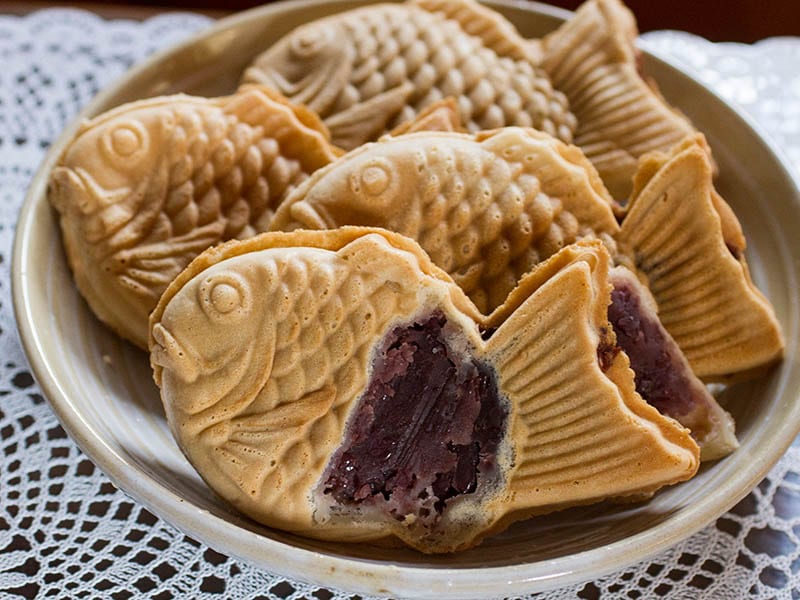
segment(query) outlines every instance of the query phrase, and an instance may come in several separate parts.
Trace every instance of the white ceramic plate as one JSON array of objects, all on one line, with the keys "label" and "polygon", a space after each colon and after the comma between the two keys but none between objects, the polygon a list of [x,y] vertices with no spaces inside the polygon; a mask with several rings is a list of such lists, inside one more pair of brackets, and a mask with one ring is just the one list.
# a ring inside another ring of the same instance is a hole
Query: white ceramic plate
[{"label": "white ceramic plate", "polygon": [[[168,430],[145,354],[118,339],[95,320],[75,289],[63,255],[55,214],[45,200],[48,172],[74,130],[74,125],[55,143],[32,185],[19,218],[13,264],[14,303],[21,336],[34,372],[58,417],[79,445],[118,486],[167,521],[214,548],[284,576],[360,593],[406,597],[467,598],[508,596],[534,592],[593,578],[658,553],[708,524],[748,493],[783,453],[800,429],[798,342],[800,247],[793,227],[800,222],[800,193],[782,159],[746,118],[678,69],[648,54],[645,67],[658,82],[665,96],[687,113],[708,136],[720,168],[719,189],[741,219],[750,243],[747,252],[755,282],[773,302],[787,339],[787,357],[768,377],[728,390],[724,399],[737,420],[741,449],[714,465],[705,465],[695,479],[662,492],[650,502],[633,506],[598,505],[519,523],[473,550],[450,556],[425,556],[412,551],[318,542],[271,530],[240,516],[210,492],[179,451]],[[81,115],[86,118],[132,99],[178,91],[217,96],[231,91],[249,59],[293,27],[313,18],[360,4],[345,0],[315,0],[270,5],[223,20],[206,32],[143,63],[97,97]],[[494,3],[527,36],[536,37],[555,27],[568,13],[533,3]]]}]

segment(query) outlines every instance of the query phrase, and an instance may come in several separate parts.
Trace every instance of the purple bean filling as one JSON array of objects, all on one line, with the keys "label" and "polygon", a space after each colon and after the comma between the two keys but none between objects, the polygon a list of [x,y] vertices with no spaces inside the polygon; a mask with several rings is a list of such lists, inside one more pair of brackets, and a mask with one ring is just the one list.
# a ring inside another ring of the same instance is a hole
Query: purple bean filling
[{"label": "purple bean filling", "polygon": [[491,485],[498,477],[497,450],[506,429],[507,408],[500,396],[492,369],[449,343],[446,316],[438,312],[407,325],[396,327],[385,339],[374,359],[372,377],[349,422],[344,443],[333,455],[322,490],[342,506],[376,507],[387,516],[398,520],[409,519],[422,525],[432,526],[437,523],[449,500],[458,496],[477,492],[485,480]]},{"label": "purple bean filling", "polygon": [[706,400],[692,383],[692,375],[681,359],[677,346],[668,338],[658,318],[643,306],[638,292],[622,280],[616,279],[611,295],[612,301],[608,311],[609,320],[612,324],[617,338],[617,344],[628,356],[635,375],[635,387],[640,396],[662,413],[681,421],[681,417],[689,414],[700,405],[704,405]]}]

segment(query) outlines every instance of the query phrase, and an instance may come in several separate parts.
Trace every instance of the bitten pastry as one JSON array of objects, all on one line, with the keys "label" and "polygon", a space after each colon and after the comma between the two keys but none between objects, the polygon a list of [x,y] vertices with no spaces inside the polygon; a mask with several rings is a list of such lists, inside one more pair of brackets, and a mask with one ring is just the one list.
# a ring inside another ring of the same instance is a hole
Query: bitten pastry
[{"label": "bitten pastry", "polygon": [[348,150],[375,139],[413,117],[429,105],[451,95],[457,100],[462,123],[472,131],[512,125],[541,129],[570,143],[576,124],[562,93],[554,91],[546,74],[535,65],[538,59],[530,46],[501,15],[470,0],[421,0],[399,4],[376,4],[316,20],[295,29],[258,57],[244,75],[243,81],[270,85],[294,102],[306,105],[319,114],[330,130],[334,144]]},{"label": "bitten pastry", "polygon": [[629,269],[619,266],[611,270],[609,279],[613,287],[607,316],[615,332],[616,345],[602,348],[601,357],[621,349],[628,355],[635,377],[636,389],[642,398],[665,415],[670,416],[689,429],[701,448],[701,460],[713,460],[726,456],[738,447],[733,418],[718,403],[705,386],[693,372],[685,356],[659,320],[657,305],[649,291]]},{"label": "bitten pastry", "polygon": [[667,153],[652,153],[642,160],[629,210],[622,223],[618,238],[621,248],[629,251],[638,268],[647,276],[649,287],[658,305],[659,318],[686,356],[694,372],[705,381],[729,381],[753,375],[782,357],[784,340],[771,305],[751,281],[744,253],[745,239],[734,213],[713,188],[711,163],[700,139],[690,138]]},{"label": "bitten pastry", "polygon": [[339,152],[329,144],[327,131],[315,116],[305,109],[294,107],[268,89],[250,85],[229,97],[209,99],[180,95],[148,99],[121,106],[85,123],[65,151],[51,174],[49,199],[59,212],[64,245],[78,288],[97,316],[119,334],[143,348],[147,348],[148,317],[168,283],[202,250],[225,239],[248,237],[267,228],[277,203],[312,172],[334,160]]},{"label": "bitten pastry", "polygon": [[481,333],[477,309],[413,241],[387,232],[346,227],[335,231],[273,233],[211,249],[200,256],[171,284],[151,317],[151,360],[171,428],[187,457],[211,486],[240,510],[265,524],[317,538],[356,541],[396,538],[424,552],[446,552],[469,547],[515,520],[535,514],[612,497],[646,494],[695,474],[699,451],[688,431],[647,404],[637,395],[625,352],[619,351],[601,364],[597,348],[615,341],[606,313],[610,298],[608,251],[598,242],[569,246],[524,278],[505,313]]},{"label": "bitten pastry", "polygon": [[577,148],[566,145],[551,136],[530,129],[508,128],[471,135],[452,133],[418,133],[384,139],[353,151],[315,174],[295,190],[278,209],[271,225],[272,230],[325,229],[346,225],[383,227],[415,239],[438,266],[448,272],[483,313],[488,313],[503,303],[522,275],[566,245],[584,237],[600,237],[613,247],[613,237],[618,231],[611,200],[593,168]]},{"label": "bitten pastry", "polygon": [[548,74],[554,87],[565,94],[578,123],[573,142],[580,146],[595,166],[612,195],[618,201],[627,200],[631,190],[631,181],[637,169],[637,158],[650,151],[657,150],[665,151],[696,131],[687,119],[666,103],[652,82],[646,80],[641,70],[639,52],[633,43],[638,33],[633,14],[618,0],[587,0],[566,23],[541,41],[542,57],[541,65]]}]

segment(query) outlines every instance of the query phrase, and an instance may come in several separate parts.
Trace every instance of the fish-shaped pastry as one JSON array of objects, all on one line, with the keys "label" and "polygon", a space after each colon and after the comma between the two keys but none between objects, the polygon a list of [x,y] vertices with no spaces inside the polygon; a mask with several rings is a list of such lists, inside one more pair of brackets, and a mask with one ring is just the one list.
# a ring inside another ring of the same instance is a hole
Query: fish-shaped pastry
[{"label": "fish-shaped pastry", "polygon": [[[343,225],[378,226],[416,239],[435,264],[450,274],[484,315],[503,308],[508,296],[527,272],[566,245],[579,239],[604,238],[607,246],[618,251],[614,237],[620,237],[610,201],[592,166],[578,150],[542,133],[517,127],[469,135],[449,133],[420,133],[384,139],[351,152],[311,176],[289,196],[279,208],[271,225],[275,230],[310,229],[332,229]],[[626,309],[610,320],[620,327],[621,347],[628,352],[636,375],[637,389],[643,398],[690,429],[701,447],[703,460],[718,459],[737,447],[733,419],[724,411],[692,371],[686,358],[659,320],[658,309],[648,290],[628,271],[619,267],[610,278],[620,284],[611,298],[624,298]],[[614,255],[617,260],[634,268],[638,261],[646,264],[665,257],[638,257],[625,238],[621,251]]]},{"label": "fish-shaped pastry", "polygon": [[695,373],[704,380],[726,382],[754,375],[781,358],[784,346],[783,335],[770,303],[751,281],[745,255],[746,242],[741,227],[732,210],[714,188],[711,163],[700,138],[690,138],[667,153],[655,152],[643,158],[628,211],[622,223],[618,241],[622,249],[630,254],[639,269],[646,275],[649,287],[658,305],[659,318],[684,353]]},{"label": "fish-shaped pastry", "polygon": [[702,461],[718,459],[727,455],[738,447],[733,418],[719,404],[703,383],[693,372],[688,361],[674,340],[659,320],[657,304],[647,288],[631,270],[618,265],[611,270],[609,277],[612,288],[608,316],[615,335],[615,344],[606,346],[600,351],[601,357],[623,349],[629,358],[638,394],[665,415],[673,418],[689,429],[700,447]]},{"label": "fish-shaped pastry", "polygon": [[210,249],[195,260],[168,288],[151,318],[151,361],[172,431],[184,453],[213,489],[247,515],[267,525],[315,538],[360,542],[396,538],[423,552],[448,552],[469,547],[520,518],[602,499],[645,495],[693,476],[698,466],[698,448],[687,430],[646,403],[636,393],[627,357],[622,350],[599,360],[598,349],[615,341],[606,313],[610,302],[609,255],[599,241],[567,247],[524,278],[505,309],[479,327],[480,314],[464,294],[412,240],[381,230],[343,228],[316,232],[270,233]]},{"label": "fish-shaped pastry", "polygon": [[585,237],[601,237],[613,248],[613,237],[618,231],[611,200],[593,168],[578,149],[536,130],[514,127],[472,134],[419,132],[380,140],[357,149],[317,172],[294,191],[279,208],[271,224],[272,230],[327,229],[345,225],[372,226],[391,230],[415,239],[439,267],[448,272],[484,314],[501,305],[522,275],[566,245]]},{"label": "fish-shaped pastry", "polygon": [[319,114],[331,132],[333,143],[348,150],[373,140],[411,118],[427,106],[449,96],[456,98],[462,122],[471,131],[514,125],[541,129],[570,143],[576,125],[563,94],[553,89],[546,74],[537,66],[534,50],[501,15],[470,0],[418,0],[399,4],[377,4],[348,11],[311,22],[292,31],[259,56],[244,74],[243,81],[270,85],[294,102],[304,104]]},{"label": "fish-shaped pastry", "polygon": [[65,248],[78,288],[101,321],[142,348],[147,348],[148,317],[168,283],[197,255],[210,246],[227,239],[248,237],[265,230],[279,201],[312,172],[334,160],[340,152],[329,143],[327,131],[315,115],[303,108],[294,107],[267,87],[249,86],[228,97],[210,99],[181,95],[154,98],[120,106],[83,124],[63,153],[50,177],[49,200],[58,209]]},{"label": "fish-shaped pastry", "polygon": [[555,31],[536,43],[541,49],[541,65],[548,74],[554,87],[567,96],[570,108],[577,120],[573,143],[579,146],[596,167],[615,200],[624,201],[629,196],[639,157],[650,151],[659,150],[666,151],[696,130],[687,119],[666,103],[652,81],[647,80],[641,69],[640,53],[633,43],[638,33],[634,15],[618,0],[589,0],[580,6],[573,17]]}]

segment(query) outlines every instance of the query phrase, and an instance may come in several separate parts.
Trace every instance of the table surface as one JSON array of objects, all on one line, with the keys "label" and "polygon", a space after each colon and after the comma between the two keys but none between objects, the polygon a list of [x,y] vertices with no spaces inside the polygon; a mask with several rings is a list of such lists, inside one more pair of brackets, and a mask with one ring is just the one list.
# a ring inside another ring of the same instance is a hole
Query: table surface
[{"label": "table surface", "polygon": [[[10,288],[11,248],[16,217],[28,184],[51,141],[97,91],[147,55],[211,23],[207,15],[180,13],[154,15],[127,13],[142,20],[118,19],[106,20],[84,10],[49,9],[22,16],[2,14],[9,3],[0,4],[0,292],[0,599],[25,597],[170,598],[176,597],[281,598],[320,600],[351,598],[349,594],[286,580],[223,555],[187,537],[117,490],[67,436],[42,396],[23,353],[14,322]],[[800,443],[796,442],[755,490],[715,523],[661,555],[598,580],[543,594],[538,598],[800,598]],[[716,44],[679,32],[651,32],[644,37],[648,48],[678,61],[729,100],[743,106],[774,139],[800,171],[800,38],[771,39],[754,45]]]}]

